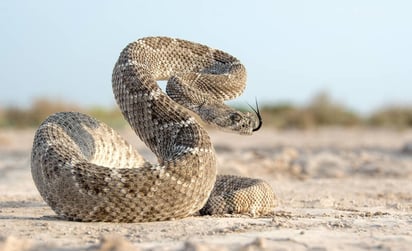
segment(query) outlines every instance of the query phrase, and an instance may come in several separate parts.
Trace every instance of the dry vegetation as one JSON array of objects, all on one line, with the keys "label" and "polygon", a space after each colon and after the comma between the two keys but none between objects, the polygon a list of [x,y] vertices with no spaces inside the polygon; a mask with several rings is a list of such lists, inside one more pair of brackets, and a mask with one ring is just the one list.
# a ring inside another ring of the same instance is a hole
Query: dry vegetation
[{"label": "dry vegetation", "polygon": [[0,127],[8,127],[19,128],[36,127],[40,125],[40,123],[50,115],[57,112],[68,111],[73,111],[85,113],[106,123],[113,127],[119,128],[124,126],[126,124],[119,109],[115,107],[109,109],[100,107],[94,107],[86,108],[76,105],[59,101],[44,99],[36,99],[29,108],[26,109],[18,107],[8,107],[4,109],[0,109]]},{"label": "dry vegetation", "polygon": [[352,127],[359,126],[384,127],[394,129],[404,129],[412,127],[412,107],[385,107],[374,112],[369,115],[363,116],[341,104],[334,101],[325,93],[320,93],[314,97],[310,103],[303,107],[287,104],[267,105],[262,108],[262,115],[267,125],[273,126],[281,129],[288,128],[306,129],[324,126],[331,126]]},{"label": "dry vegetation", "polygon": [[[383,127],[395,129],[404,129],[412,127],[412,107],[386,107],[376,111],[367,116],[363,116],[349,109],[344,105],[334,101],[325,93],[320,93],[313,98],[311,102],[305,106],[298,106],[291,104],[272,104],[264,105],[261,110],[265,126],[274,127],[282,129],[288,128],[307,129],[325,126],[340,126],[344,127],[353,126],[362,126]],[[61,111],[76,111],[88,114],[116,128],[124,127],[126,123],[120,111],[117,107],[109,108],[96,107],[86,108],[65,102],[45,99],[38,99],[33,102],[30,108],[10,107],[0,108],[0,127],[10,127],[19,128],[36,127],[50,114]],[[248,108],[240,107],[241,111]]]}]

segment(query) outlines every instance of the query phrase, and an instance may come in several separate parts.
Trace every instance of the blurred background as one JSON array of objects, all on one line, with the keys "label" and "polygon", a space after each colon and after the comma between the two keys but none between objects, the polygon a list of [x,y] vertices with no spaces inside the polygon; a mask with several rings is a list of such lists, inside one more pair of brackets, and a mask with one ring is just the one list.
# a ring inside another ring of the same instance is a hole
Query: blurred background
[{"label": "blurred background", "polygon": [[204,0],[98,1],[18,1],[6,0],[0,2],[0,29],[1,37],[0,56],[0,127],[36,127],[46,117],[55,111],[74,110],[86,112],[116,127],[121,127],[125,124],[115,103],[111,88],[111,75],[113,66],[120,52],[129,42],[145,36],[172,36],[198,42],[227,51],[241,60],[248,70],[248,84],[243,96],[229,103],[242,109],[246,108],[246,102],[253,104],[256,96],[262,108],[266,126],[281,128],[311,128],[319,126],[370,126],[400,128],[412,127],[412,48],[411,16],[412,2],[399,0],[389,1],[366,0],[328,1],[278,1]]}]

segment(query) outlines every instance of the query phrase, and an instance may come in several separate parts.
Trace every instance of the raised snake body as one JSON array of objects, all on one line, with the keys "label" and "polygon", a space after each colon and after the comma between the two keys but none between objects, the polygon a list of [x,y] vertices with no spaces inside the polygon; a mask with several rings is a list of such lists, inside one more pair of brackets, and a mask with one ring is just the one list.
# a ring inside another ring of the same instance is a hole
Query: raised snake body
[{"label": "raised snake body", "polygon": [[[187,109],[197,113],[203,120],[220,128],[243,134],[251,134],[254,129],[260,127],[260,119],[253,114],[239,112],[225,105],[223,101],[238,96],[244,89],[246,78],[245,68],[238,60],[227,53],[188,41],[164,37],[148,37],[132,42],[122,51],[113,71],[112,79],[114,96],[124,116],[136,133],[158,158],[158,164],[149,163],[110,127],[84,114],[72,112],[64,112],[53,114],[42,123],[35,134],[32,152],[31,167],[33,179],[42,197],[56,213],[69,219],[84,221],[138,222],[176,219],[194,214],[200,210],[202,214],[246,213],[256,215],[266,214],[272,211],[275,204],[275,197],[270,186],[261,180],[231,176],[216,176],[215,153],[208,135]],[[156,80],[168,80],[165,94],[157,84]]]}]

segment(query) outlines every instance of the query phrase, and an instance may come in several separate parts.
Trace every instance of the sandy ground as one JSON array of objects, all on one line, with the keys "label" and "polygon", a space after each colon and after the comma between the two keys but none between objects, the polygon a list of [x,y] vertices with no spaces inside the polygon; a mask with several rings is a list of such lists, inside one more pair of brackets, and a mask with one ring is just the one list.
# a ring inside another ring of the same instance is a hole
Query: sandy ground
[{"label": "sandy ground", "polygon": [[[177,221],[133,224],[89,223],[72,222],[59,219],[43,201],[32,182],[30,170],[30,152],[34,131],[0,131],[0,251],[23,250],[233,250],[412,250],[412,131],[394,131],[371,129],[325,129],[310,131],[278,131],[265,128],[252,136],[245,137],[214,131],[210,132],[217,152],[219,172],[263,178],[271,184],[278,198],[279,205],[275,208],[272,216],[262,218],[238,217],[191,217]],[[132,132],[125,130],[123,134],[149,159],[155,158],[134,136]]]}]

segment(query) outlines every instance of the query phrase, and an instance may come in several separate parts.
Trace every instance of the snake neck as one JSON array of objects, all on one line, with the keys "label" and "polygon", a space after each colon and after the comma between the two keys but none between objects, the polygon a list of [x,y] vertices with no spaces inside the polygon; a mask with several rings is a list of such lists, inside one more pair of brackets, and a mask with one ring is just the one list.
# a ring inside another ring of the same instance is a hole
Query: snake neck
[{"label": "snake neck", "polygon": [[165,94],[158,85],[156,81],[165,77],[154,73],[152,66],[156,64],[156,59],[152,57],[136,42],[127,46],[122,52],[114,68],[112,78],[112,85],[115,98],[125,118],[140,138],[153,152],[157,157],[160,165],[165,165],[168,163],[174,163],[180,159],[187,161],[187,156],[191,156],[194,160],[200,152],[214,157],[214,151],[209,138],[206,132],[187,111]]}]

